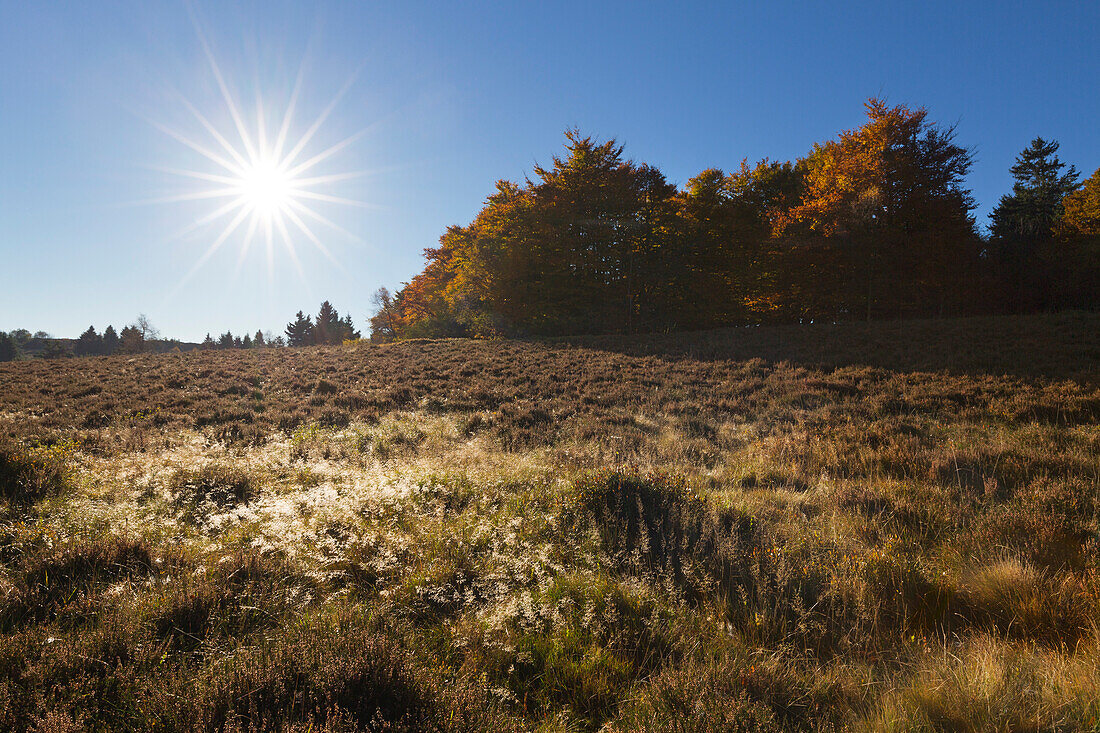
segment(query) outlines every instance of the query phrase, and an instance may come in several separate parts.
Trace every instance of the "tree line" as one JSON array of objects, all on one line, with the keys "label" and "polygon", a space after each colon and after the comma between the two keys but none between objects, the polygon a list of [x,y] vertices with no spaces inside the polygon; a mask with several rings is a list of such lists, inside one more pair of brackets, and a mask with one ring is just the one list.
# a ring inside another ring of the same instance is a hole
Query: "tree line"
[{"label": "tree line", "polygon": [[874,98],[866,103],[867,123],[814,146],[804,158],[786,162],[764,160],[731,172],[709,168],[677,188],[655,167],[625,159],[622,145],[567,131],[564,154],[520,184],[501,180],[470,225],[448,227],[437,247],[425,250],[426,267],[395,294],[379,289],[370,329],[375,340],[428,336],[547,335],[687,329],[774,322],[803,322],[1015,312],[1040,308],[1095,307],[1100,301],[1100,170],[1080,186],[1076,169],[1058,160],[1058,143],[1037,138],[1019,157],[1011,170],[1016,185],[997,205],[988,234],[980,234],[972,213],[976,204],[964,181],[973,163],[973,152],[955,143],[955,129],[930,122],[926,109],[892,106]]},{"label": "tree line", "polygon": [[294,320],[286,325],[285,336],[259,330],[253,335],[236,336],[230,330],[215,338],[208,332],[201,344],[186,344],[174,339],[162,339],[159,332],[144,314],[139,315],[138,319],[118,332],[109,324],[101,334],[92,325],[76,339],[55,339],[42,330],[33,334],[25,329],[16,329],[9,333],[0,332],[0,362],[37,355],[44,358],[58,358],[78,356],[96,356],[149,351],[165,351],[173,348],[226,349],[247,349],[295,346],[340,344],[346,341],[360,339],[360,332],[355,326],[350,313],[343,316],[326,299],[315,317],[308,316],[299,311]]},{"label": "tree line", "polygon": [[230,330],[215,339],[208,333],[200,347],[206,349],[240,349],[291,346],[328,345],[342,344],[344,341],[360,339],[360,332],[355,328],[350,312],[342,317],[328,300],[322,302],[316,317],[311,317],[298,310],[295,319],[286,324],[285,337],[257,330],[254,336],[234,336]]},{"label": "tree line", "polygon": [[0,332],[0,362],[14,360],[34,351],[43,358],[60,358],[76,356],[95,356],[122,353],[138,353],[148,350],[163,351],[180,345],[180,341],[160,339],[160,333],[144,314],[140,314],[135,322],[116,331],[113,325],[108,325],[101,334],[92,325],[75,340],[53,339],[48,332],[40,331],[33,333],[25,329],[15,329],[8,333]]},{"label": "tree line", "polygon": [[285,332],[288,346],[323,345],[340,344],[348,340],[356,340],[360,338],[360,333],[354,326],[350,313],[341,318],[339,312],[326,300],[321,305],[318,313],[315,318],[305,315],[302,311],[298,311],[294,320],[288,323]]}]

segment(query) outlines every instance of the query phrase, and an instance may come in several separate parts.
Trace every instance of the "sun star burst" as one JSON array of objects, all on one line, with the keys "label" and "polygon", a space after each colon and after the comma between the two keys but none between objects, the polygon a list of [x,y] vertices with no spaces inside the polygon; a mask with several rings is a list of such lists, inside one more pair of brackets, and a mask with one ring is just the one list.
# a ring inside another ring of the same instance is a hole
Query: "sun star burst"
[{"label": "sun star burst", "polygon": [[269,278],[272,270],[276,240],[280,241],[301,277],[305,277],[295,247],[295,237],[302,237],[333,263],[339,264],[310,226],[319,224],[347,236],[356,237],[313,208],[318,203],[364,206],[361,202],[333,195],[327,190],[330,185],[366,174],[362,171],[317,175],[316,167],[337,155],[362,135],[362,131],[311,155],[307,151],[314,137],[350,86],[353,77],[298,138],[292,140],[289,136],[302,85],[303,74],[300,70],[277,130],[266,127],[263,99],[258,95],[252,125],[247,124],[240,105],[234,97],[203,35],[199,30],[200,41],[233,125],[231,131],[219,130],[208,117],[186,99],[181,101],[205,131],[206,143],[155,123],[158,128],[202,157],[208,170],[162,169],[169,173],[210,185],[156,202],[212,200],[211,210],[188,225],[180,234],[206,229],[218,233],[180,283],[177,290],[239,231],[243,232],[237,266],[241,266],[254,240],[259,236],[265,241]]}]

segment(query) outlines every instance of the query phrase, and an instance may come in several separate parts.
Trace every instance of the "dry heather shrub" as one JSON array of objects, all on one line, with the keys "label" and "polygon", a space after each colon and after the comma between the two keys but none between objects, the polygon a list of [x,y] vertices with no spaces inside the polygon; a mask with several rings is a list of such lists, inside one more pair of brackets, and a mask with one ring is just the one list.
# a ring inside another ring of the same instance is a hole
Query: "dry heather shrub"
[{"label": "dry heather shrub", "polygon": [[61,442],[53,445],[28,445],[6,437],[0,437],[0,497],[17,504],[33,504],[49,496],[61,493],[68,485],[71,475],[66,458],[73,447]]},{"label": "dry heather shrub", "polygon": [[464,669],[488,674],[507,688],[530,716],[544,717],[566,708],[590,730],[596,729],[615,714],[626,690],[675,656],[674,650],[686,633],[677,616],[642,586],[617,582],[603,575],[571,575],[556,577],[548,587],[496,611],[488,620],[466,624],[461,644],[465,652]]},{"label": "dry heather shrub", "polygon": [[177,697],[170,688],[153,703],[164,710],[162,719],[171,720],[170,730],[216,730],[283,731],[294,725],[309,730],[461,731],[514,730],[514,726],[487,695],[485,689],[464,679],[447,678],[443,669],[418,666],[415,650],[405,646],[399,638],[381,628],[376,621],[348,609],[310,616],[276,636],[262,641],[258,646],[247,648],[209,669],[208,678],[188,696]]},{"label": "dry heather shrub", "polygon": [[205,563],[197,568],[186,562],[168,571],[179,576],[159,593],[146,601],[142,610],[157,638],[168,640],[177,647],[191,649],[215,639],[225,640],[275,625],[281,614],[298,610],[317,595],[317,586],[280,552],[263,552],[250,548],[236,550],[224,555],[207,557]]},{"label": "dry heather shrub", "polygon": [[1100,500],[1095,481],[1084,477],[1063,480],[1038,480],[1018,489],[1010,500],[993,506],[975,518],[968,539],[978,553],[989,547],[1003,548],[1035,565],[1053,570],[1069,569],[1081,571],[1088,567],[1095,567],[1096,517],[1100,515]]},{"label": "dry heather shrub", "polygon": [[152,568],[152,549],[142,538],[111,535],[80,536],[55,548],[42,546],[26,551],[20,559],[13,589],[0,607],[0,628],[9,630],[30,623],[37,623],[55,618],[68,604],[77,604],[93,597],[105,584],[121,578],[143,576]]},{"label": "dry heather shrub", "polygon": [[84,722],[68,713],[57,711],[51,711],[35,719],[33,730],[37,733],[82,733],[87,730]]},{"label": "dry heather shrub", "polygon": [[519,451],[552,443],[557,433],[554,416],[540,407],[516,403],[504,405],[495,417],[494,424],[495,433],[507,451]]},{"label": "dry heather shrub", "polygon": [[210,463],[198,469],[179,469],[169,479],[166,487],[173,495],[177,503],[189,506],[196,506],[209,503],[220,509],[231,508],[250,501],[258,495],[260,490],[260,483],[253,474],[239,467],[221,463]]}]

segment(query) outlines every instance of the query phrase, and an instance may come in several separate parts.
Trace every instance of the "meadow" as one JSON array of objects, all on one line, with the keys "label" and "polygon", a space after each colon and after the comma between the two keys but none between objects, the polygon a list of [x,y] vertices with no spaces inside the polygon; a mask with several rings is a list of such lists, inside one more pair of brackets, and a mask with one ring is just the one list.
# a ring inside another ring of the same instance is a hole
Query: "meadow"
[{"label": "meadow", "polygon": [[413,340],[389,344],[128,355],[0,363],[0,729],[42,731],[659,731],[902,730],[1100,731],[1100,314],[1070,314],[750,328],[694,333],[539,341]]}]

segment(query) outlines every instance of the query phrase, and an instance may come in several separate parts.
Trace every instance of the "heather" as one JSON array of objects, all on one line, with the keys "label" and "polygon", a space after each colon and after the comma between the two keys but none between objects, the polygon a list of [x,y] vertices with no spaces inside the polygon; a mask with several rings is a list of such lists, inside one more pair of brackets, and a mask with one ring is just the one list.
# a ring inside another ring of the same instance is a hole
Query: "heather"
[{"label": "heather", "polygon": [[315,731],[420,730],[1096,730],[1100,725],[1097,546],[1100,467],[1100,318],[1068,311],[1055,315],[726,329],[685,334],[601,336],[552,341],[444,339],[279,349],[207,351],[10,362],[0,366],[0,725],[13,730]]}]

